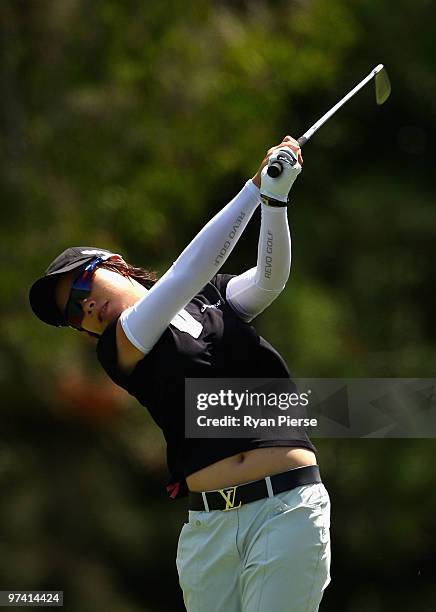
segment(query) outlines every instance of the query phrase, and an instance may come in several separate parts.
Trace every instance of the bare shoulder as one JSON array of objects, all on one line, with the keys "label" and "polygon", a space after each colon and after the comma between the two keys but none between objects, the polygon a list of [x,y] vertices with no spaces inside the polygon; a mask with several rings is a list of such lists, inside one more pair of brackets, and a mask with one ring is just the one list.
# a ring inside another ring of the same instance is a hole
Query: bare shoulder
[{"label": "bare shoulder", "polygon": [[134,368],[138,362],[144,358],[144,354],[133,345],[127,337],[122,327],[120,317],[117,322],[116,331],[116,338],[118,361],[118,365],[124,374],[129,374]]}]

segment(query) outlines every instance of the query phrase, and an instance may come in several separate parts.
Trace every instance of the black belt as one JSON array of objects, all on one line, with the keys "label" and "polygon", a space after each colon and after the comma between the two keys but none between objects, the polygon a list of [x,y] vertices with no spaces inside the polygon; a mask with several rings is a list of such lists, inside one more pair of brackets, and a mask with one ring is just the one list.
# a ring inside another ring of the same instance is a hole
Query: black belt
[{"label": "black belt", "polygon": [[315,464],[294,469],[255,481],[218,490],[202,492],[189,492],[189,509],[202,511],[221,510],[226,511],[236,509],[246,504],[263,498],[270,497],[279,493],[290,490],[299,486],[322,482],[320,476],[319,467]]}]

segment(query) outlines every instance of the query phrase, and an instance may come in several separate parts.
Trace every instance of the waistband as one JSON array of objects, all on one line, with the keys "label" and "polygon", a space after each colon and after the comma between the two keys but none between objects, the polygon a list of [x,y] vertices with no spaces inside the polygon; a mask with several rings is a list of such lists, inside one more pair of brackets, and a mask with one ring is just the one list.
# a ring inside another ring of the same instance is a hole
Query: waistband
[{"label": "waistband", "polygon": [[217,490],[202,492],[189,492],[189,509],[194,510],[207,511],[218,510],[227,511],[237,509],[246,504],[267,497],[272,497],[277,494],[300,486],[322,482],[319,470],[319,466],[314,465],[297,468],[250,482]]}]

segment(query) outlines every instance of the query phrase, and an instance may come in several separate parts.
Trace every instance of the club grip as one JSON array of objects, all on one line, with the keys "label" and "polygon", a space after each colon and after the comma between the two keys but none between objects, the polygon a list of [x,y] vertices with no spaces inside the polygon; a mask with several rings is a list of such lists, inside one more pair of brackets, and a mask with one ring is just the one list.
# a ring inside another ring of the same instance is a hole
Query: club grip
[{"label": "club grip", "polygon": [[267,171],[268,175],[272,178],[276,178],[281,175],[281,174],[283,170],[282,164],[280,162],[276,161],[269,165]]}]

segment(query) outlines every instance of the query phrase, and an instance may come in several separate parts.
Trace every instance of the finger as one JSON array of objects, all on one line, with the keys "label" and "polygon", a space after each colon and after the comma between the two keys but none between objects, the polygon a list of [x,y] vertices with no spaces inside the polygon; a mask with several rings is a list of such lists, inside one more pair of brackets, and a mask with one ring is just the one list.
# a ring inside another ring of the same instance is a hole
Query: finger
[{"label": "finger", "polygon": [[287,144],[293,144],[297,146],[299,146],[299,145],[298,141],[289,135],[288,135],[284,138],[283,142]]},{"label": "finger", "polygon": [[262,163],[262,167],[266,164],[268,160],[274,152],[280,149],[285,148],[290,148],[295,154],[300,165],[304,164],[300,146],[297,140],[290,136],[291,135],[286,135],[280,144],[274,146],[269,149],[265,158]]},{"label": "finger", "polygon": [[296,140],[289,136],[287,136],[280,146],[276,147],[276,149],[284,148],[288,147],[289,148],[294,152],[297,157],[298,162],[299,162],[301,166],[304,163],[299,143]]}]

